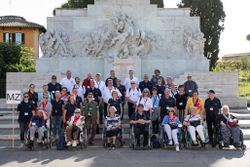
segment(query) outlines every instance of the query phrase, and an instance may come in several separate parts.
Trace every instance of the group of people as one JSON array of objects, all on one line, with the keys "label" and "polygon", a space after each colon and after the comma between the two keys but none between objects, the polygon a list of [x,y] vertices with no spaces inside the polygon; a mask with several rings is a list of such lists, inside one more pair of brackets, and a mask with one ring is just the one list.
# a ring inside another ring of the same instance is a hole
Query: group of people
[{"label": "group of people", "polygon": [[30,128],[30,140],[34,142],[34,133],[37,132],[39,136],[37,142],[40,144],[47,126],[51,126],[54,139],[58,139],[62,132],[66,131],[67,146],[76,147],[78,134],[83,128],[87,128],[88,136],[88,144],[93,145],[96,133],[99,133],[99,124],[105,124],[108,140],[108,146],[115,148],[116,138],[122,126],[122,120],[126,117],[124,108],[127,102],[127,111],[130,124],[134,126],[135,135],[137,139],[137,145],[140,146],[140,135],[144,136],[143,146],[147,146],[148,130],[148,125],[152,123],[153,134],[158,134],[160,130],[159,126],[162,126],[169,139],[169,145],[173,142],[176,146],[176,150],[179,151],[177,136],[177,129],[182,125],[186,126],[194,144],[198,144],[195,134],[197,130],[202,142],[206,143],[203,132],[203,121],[206,120],[208,131],[209,141],[213,147],[217,144],[214,141],[214,128],[220,125],[222,129],[223,137],[226,146],[229,144],[229,133],[233,133],[235,146],[239,145],[239,140],[237,136],[240,130],[238,125],[229,122],[237,122],[233,116],[229,114],[229,110],[228,106],[222,106],[220,100],[215,95],[214,90],[209,90],[208,97],[204,102],[199,96],[197,83],[192,80],[192,75],[189,74],[185,83],[177,87],[174,83],[171,77],[164,78],[160,74],[160,70],[156,69],[150,80],[148,74],[144,74],[143,81],[139,82],[138,78],[134,76],[134,71],[129,69],[129,75],[123,82],[116,77],[114,69],[110,71],[110,77],[103,81],[99,72],[93,77],[91,73],[88,73],[86,78],[81,82],[79,77],[72,78],[71,70],[67,70],[66,77],[62,79],[60,83],[57,81],[57,77],[53,75],[50,83],[43,85],[43,91],[39,93],[35,92],[35,84],[30,84],[28,92],[23,94],[23,100],[18,106],[19,118],[21,146],[23,147],[25,132]]}]

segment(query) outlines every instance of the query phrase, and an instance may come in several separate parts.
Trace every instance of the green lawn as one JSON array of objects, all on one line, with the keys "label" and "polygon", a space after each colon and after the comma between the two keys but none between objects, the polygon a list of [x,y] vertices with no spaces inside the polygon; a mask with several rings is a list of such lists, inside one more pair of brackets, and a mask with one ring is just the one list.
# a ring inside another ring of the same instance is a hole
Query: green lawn
[{"label": "green lawn", "polygon": [[248,81],[240,81],[239,86],[239,90],[240,96],[243,96],[249,99],[250,99],[250,82]]}]

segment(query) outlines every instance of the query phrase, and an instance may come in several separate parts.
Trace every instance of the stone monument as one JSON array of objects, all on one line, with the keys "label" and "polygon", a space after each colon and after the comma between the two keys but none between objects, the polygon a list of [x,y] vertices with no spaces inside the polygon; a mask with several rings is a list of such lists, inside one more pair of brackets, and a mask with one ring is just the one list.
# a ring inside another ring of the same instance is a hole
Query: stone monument
[{"label": "stone monument", "polygon": [[177,76],[187,71],[192,72],[208,72],[208,60],[203,56],[204,40],[203,35],[200,29],[200,17],[190,17],[190,9],[168,9],[166,8],[160,9],[155,5],[150,4],[150,0],[96,0],[94,5],[88,5],[88,9],[56,9],[56,16],[47,18],[47,32],[40,37],[40,44],[43,55],[37,62],[37,72],[43,73],[52,72],[64,73],[66,69],[71,69],[74,75],[83,76],[89,71],[102,73],[108,76],[110,69],[116,69],[118,77],[122,79],[126,77],[129,69],[134,69],[140,79],[144,73],[151,74],[153,70],[157,68],[161,70],[163,75]]}]

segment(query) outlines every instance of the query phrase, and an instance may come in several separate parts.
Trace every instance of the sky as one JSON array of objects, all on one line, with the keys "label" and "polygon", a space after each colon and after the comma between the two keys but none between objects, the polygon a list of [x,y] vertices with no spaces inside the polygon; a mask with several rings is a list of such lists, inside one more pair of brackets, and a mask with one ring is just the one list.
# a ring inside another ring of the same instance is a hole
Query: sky
[{"label": "sky", "polygon": [[[227,16],[225,22],[225,29],[221,36],[220,45],[220,51],[219,55],[221,56],[227,54],[235,53],[250,52],[250,43],[246,39],[247,34],[250,34],[250,12],[249,8],[250,4],[250,0],[222,0],[224,7],[225,12]],[[67,2],[67,0],[0,0],[0,16],[7,15],[14,15],[23,16],[26,20],[40,24],[46,26],[46,18],[52,16],[52,12],[54,8],[59,7],[63,3]],[[165,7],[170,8],[178,7],[175,5],[181,0],[164,0]]]}]

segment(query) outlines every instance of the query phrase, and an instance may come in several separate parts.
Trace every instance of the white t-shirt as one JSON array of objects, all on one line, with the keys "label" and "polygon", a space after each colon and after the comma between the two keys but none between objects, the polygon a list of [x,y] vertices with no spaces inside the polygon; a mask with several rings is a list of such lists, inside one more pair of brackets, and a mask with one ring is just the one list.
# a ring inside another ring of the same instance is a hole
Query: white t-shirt
[{"label": "white t-shirt", "polygon": [[152,102],[151,98],[147,97],[141,97],[143,98],[139,98],[137,102],[137,105],[142,104],[143,104],[144,108],[144,111],[148,111],[153,108]]},{"label": "white t-shirt", "polygon": [[139,88],[135,88],[134,90],[131,88],[129,88],[128,90],[127,88],[126,97],[135,102],[137,102],[141,95],[142,95],[140,89]]},{"label": "white t-shirt", "polygon": [[109,89],[108,87],[104,87],[106,88],[104,89],[102,97],[105,103],[108,103],[109,99],[112,98],[112,93],[113,91],[117,91],[118,92],[118,96],[121,97],[122,95],[118,89],[114,87],[111,88],[113,89]]},{"label": "white t-shirt", "polygon": [[124,85],[126,88],[127,91],[131,86],[131,81],[135,81],[136,85],[137,88],[139,85],[139,80],[135,77],[132,78],[132,79],[129,77],[127,77],[124,81]]},{"label": "white t-shirt", "polygon": [[62,85],[62,89],[64,87],[66,87],[68,92],[70,92],[72,87],[76,84],[74,79],[72,78],[69,79],[66,77],[67,78],[63,78],[60,83]]},{"label": "white t-shirt", "polygon": [[72,86],[70,93],[72,94],[72,92],[73,88],[77,88],[78,90],[78,97],[79,95],[82,99],[83,101],[84,99],[84,95],[86,91],[85,86],[75,84],[75,85]]},{"label": "white t-shirt", "polygon": [[101,91],[102,95],[104,92],[105,87],[106,88],[105,82],[103,81],[99,81],[98,83],[95,79],[95,88],[97,88]]}]

